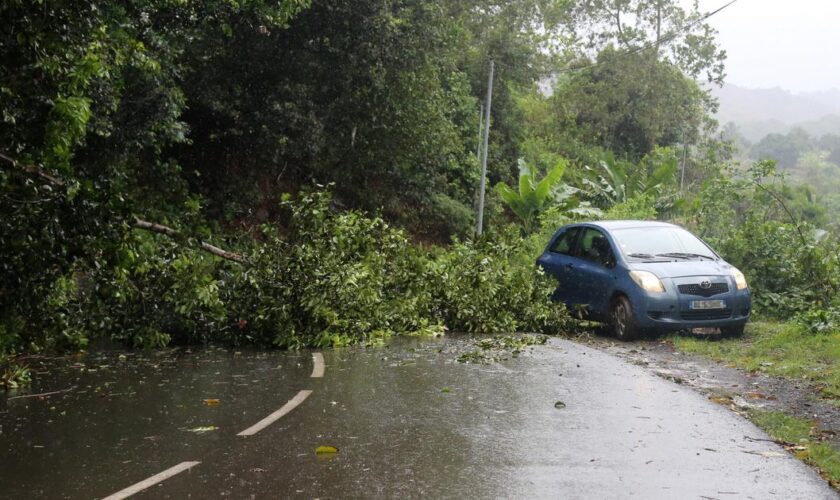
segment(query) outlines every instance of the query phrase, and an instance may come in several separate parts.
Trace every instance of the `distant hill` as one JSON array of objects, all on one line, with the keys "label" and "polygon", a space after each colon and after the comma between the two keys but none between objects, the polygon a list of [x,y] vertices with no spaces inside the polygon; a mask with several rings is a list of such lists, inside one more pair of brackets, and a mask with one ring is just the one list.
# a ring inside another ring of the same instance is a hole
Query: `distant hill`
[{"label": "distant hill", "polygon": [[814,136],[819,137],[828,133],[840,134],[840,89],[796,94],[779,88],[765,89],[750,89],[728,84],[723,87],[713,89],[713,94],[720,100],[720,108],[717,117],[721,124],[733,122],[748,141],[755,142],[770,133],[786,133],[794,127],[801,127]]}]

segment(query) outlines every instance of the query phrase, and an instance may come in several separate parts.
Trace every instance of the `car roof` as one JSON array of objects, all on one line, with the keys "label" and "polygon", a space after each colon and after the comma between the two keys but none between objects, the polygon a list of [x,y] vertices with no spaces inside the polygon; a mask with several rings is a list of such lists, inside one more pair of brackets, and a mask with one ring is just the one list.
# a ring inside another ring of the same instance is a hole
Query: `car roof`
[{"label": "car roof", "polygon": [[634,228],[668,227],[680,227],[673,224],[657,221],[625,220],[612,220],[608,221],[599,221],[591,222],[581,225],[589,225],[601,228],[608,231],[612,230]]}]

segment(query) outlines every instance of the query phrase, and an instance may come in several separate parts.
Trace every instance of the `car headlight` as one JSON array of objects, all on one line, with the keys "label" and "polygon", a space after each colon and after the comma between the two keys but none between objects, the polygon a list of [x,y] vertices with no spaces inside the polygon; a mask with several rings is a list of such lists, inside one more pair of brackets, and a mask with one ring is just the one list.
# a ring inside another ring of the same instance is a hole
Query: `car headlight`
[{"label": "car headlight", "polygon": [[735,280],[737,289],[740,290],[748,288],[748,285],[744,275],[741,271],[733,267],[731,269],[731,273]]},{"label": "car headlight", "polygon": [[637,285],[638,285],[644,290],[650,292],[661,293],[665,292],[664,286],[659,278],[651,272],[645,271],[630,271],[629,275]]}]

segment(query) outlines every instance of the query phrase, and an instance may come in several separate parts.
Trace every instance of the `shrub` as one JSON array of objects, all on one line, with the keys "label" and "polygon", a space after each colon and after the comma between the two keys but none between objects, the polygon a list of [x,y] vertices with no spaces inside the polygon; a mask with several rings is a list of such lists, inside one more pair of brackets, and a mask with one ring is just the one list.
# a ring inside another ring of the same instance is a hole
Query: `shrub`
[{"label": "shrub", "polygon": [[535,266],[536,254],[529,249],[527,242],[519,237],[515,228],[511,227],[494,237],[457,244],[448,250],[439,254],[432,262],[431,282],[434,287],[433,298],[437,314],[449,328],[462,331],[493,333],[520,331],[555,333],[565,325],[566,316],[562,306],[551,303],[548,299],[556,285]]}]

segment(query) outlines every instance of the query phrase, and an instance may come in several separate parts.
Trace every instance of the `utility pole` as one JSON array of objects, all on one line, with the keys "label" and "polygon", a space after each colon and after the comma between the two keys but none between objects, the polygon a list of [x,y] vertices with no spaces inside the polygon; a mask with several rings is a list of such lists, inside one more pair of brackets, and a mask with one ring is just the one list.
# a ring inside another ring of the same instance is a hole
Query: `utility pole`
[{"label": "utility pole", "polygon": [[483,101],[480,105],[479,125],[478,132],[478,138],[476,155],[480,162],[481,160],[482,143],[483,135],[483,125],[484,105]]},{"label": "utility pole", "polygon": [[489,137],[490,115],[492,100],[493,79],[494,71],[494,62],[491,58],[489,72],[487,92],[484,121],[484,132],[483,147],[481,151],[481,173],[479,193],[479,199],[476,232],[477,237],[482,236],[483,224],[483,218],[487,163]]},{"label": "utility pole", "polygon": [[683,150],[681,170],[680,189],[680,194],[683,194],[685,174],[686,162],[687,145],[685,141],[685,135],[683,131]]}]

